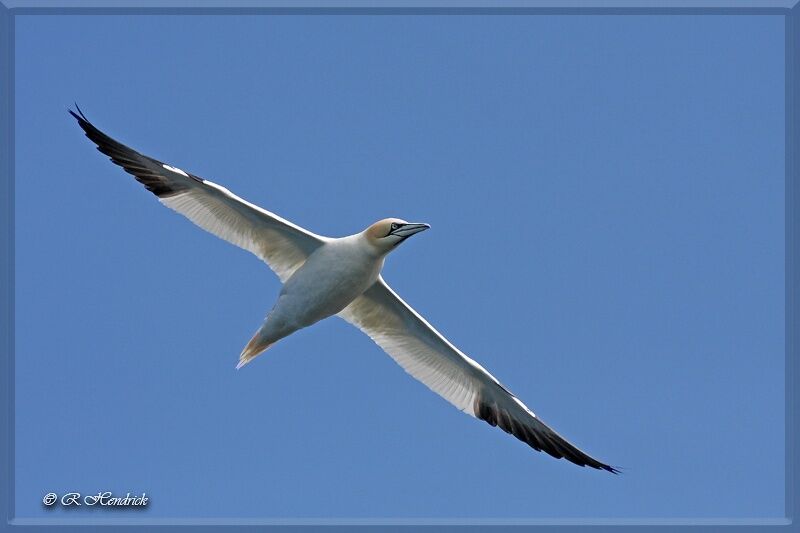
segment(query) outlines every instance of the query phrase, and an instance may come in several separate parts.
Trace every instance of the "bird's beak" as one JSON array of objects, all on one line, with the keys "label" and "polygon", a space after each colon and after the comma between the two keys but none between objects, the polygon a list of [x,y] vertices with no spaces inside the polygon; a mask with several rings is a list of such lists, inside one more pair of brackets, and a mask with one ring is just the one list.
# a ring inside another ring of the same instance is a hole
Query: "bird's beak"
[{"label": "bird's beak", "polygon": [[415,234],[426,230],[430,228],[430,225],[423,223],[406,223],[393,230],[390,234],[398,236],[403,238],[407,238]]}]

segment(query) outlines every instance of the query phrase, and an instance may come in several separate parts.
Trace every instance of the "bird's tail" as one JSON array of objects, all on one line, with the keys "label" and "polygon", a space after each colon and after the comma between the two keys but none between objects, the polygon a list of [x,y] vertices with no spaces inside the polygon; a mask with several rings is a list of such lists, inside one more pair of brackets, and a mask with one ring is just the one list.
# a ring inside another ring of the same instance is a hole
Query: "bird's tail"
[{"label": "bird's tail", "polygon": [[239,361],[236,367],[237,370],[241,368],[267,349],[275,343],[271,341],[263,335],[260,329],[251,339],[240,354]]}]

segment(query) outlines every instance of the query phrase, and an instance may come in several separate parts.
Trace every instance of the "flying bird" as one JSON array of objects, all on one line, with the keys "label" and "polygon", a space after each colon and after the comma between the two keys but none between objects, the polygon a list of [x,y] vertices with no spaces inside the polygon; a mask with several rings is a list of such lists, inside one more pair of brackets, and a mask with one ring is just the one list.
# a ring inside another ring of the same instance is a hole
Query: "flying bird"
[{"label": "flying bird", "polygon": [[562,437],[547,425],[482,366],[459,350],[395,293],[380,274],[387,255],[412,236],[428,229],[430,225],[389,218],[378,221],[359,233],[338,239],[317,235],[235,195],[224,187],[137,152],[106,135],[90,123],[76,104],[77,112],[69,111],[99,151],[108,156],[158,198],[161,203],[184,216],[203,229],[254,254],[269,265],[284,285],[271,311],[240,354],[237,369],[245,365],[285,336],[335,314],[363,331],[407,372],[463,412],[500,428],[537,450],[582,466],[618,473],[617,469],[592,458]]}]

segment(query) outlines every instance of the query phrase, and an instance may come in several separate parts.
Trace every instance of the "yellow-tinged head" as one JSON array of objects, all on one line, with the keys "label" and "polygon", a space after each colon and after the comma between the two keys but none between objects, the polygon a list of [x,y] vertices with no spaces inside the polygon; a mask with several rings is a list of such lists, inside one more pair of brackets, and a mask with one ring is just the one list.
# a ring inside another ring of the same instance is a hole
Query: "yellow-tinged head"
[{"label": "yellow-tinged head", "polygon": [[387,252],[391,250],[409,237],[415,234],[430,228],[429,224],[421,223],[410,223],[398,218],[387,218],[374,223],[363,232],[368,242],[382,251]]}]

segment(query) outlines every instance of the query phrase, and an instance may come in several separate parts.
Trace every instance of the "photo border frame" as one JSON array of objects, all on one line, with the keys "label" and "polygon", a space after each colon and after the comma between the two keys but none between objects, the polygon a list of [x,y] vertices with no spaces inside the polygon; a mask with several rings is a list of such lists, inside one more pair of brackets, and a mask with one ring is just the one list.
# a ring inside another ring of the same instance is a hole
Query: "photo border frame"
[{"label": "photo border frame", "polygon": [[[797,259],[800,218],[797,208],[800,203],[799,159],[800,89],[797,80],[800,64],[800,0],[498,0],[413,0],[409,1],[351,0],[235,0],[229,3],[222,0],[105,0],[0,0],[0,183],[0,303],[0,357],[0,375],[6,379],[6,393],[0,401],[0,467],[0,530],[48,526],[56,526],[64,533],[83,530],[86,526],[99,527],[138,526],[165,532],[177,526],[194,526],[211,532],[230,527],[253,529],[265,526],[283,529],[337,529],[348,531],[353,528],[376,530],[416,526],[457,531],[467,525],[495,531],[534,527],[558,526],[559,532],[592,528],[592,532],[611,531],[620,528],[646,530],[682,525],[715,532],[724,527],[735,527],[737,531],[760,531],[777,528],[795,530],[794,514],[798,506],[797,416],[800,397],[797,392],[800,375],[798,363],[798,309],[800,281]],[[184,14],[188,15],[299,14],[368,14],[373,15],[420,14],[615,15],[782,15],[785,19],[785,435],[785,517],[772,519],[687,518],[683,519],[424,519],[234,519],[146,518],[105,516],[72,518],[14,518],[14,319],[15,305],[14,282],[14,165],[15,81],[15,16],[54,15],[85,15]]]}]

